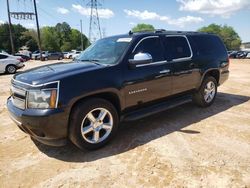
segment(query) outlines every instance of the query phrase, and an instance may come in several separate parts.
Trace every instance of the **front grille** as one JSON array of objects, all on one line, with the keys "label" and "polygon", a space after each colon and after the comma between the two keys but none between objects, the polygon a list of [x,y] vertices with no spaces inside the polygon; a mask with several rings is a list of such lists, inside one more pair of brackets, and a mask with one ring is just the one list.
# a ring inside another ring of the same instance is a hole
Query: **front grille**
[{"label": "front grille", "polygon": [[17,107],[17,108],[24,109],[25,109],[26,105],[26,91],[23,89],[17,87],[13,85],[11,87],[11,98],[13,105]]}]

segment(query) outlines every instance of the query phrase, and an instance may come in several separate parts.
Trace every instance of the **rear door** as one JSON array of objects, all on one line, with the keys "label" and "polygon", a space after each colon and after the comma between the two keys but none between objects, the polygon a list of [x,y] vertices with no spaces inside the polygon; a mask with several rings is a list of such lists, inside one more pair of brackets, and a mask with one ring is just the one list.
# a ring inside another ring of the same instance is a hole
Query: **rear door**
[{"label": "rear door", "polygon": [[138,53],[148,53],[153,57],[153,61],[154,62],[138,66],[134,69],[129,69],[128,65],[125,72],[125,80],[124,87],[126,102],[126,107],[134,106],[138,104],[147,102],[155,100],[166,96],[171,95],[172,90],[171,69],[171,65],[167,63],[166,59],[165,59],[163,46],[161,40],[159,36],[150,36],[142,39],[136,46],[133,51],[130,55],[130,59],[133,59],[134,55]]},{"label": "rear door", "polygon": [[184,35],[169,35],[167,36],[166,36],[164,41],[164,45],[166,52],[167,61],[170,62],[173,66],[173,70],[172,74],[173,78],[173,94],[175,94],[187,91],[196,88],[197,84],[199,83],[200,77],[199,68],[198,70],[197,62],[194,61],[193,56],[193,52],[189,42],[186,36]]}]

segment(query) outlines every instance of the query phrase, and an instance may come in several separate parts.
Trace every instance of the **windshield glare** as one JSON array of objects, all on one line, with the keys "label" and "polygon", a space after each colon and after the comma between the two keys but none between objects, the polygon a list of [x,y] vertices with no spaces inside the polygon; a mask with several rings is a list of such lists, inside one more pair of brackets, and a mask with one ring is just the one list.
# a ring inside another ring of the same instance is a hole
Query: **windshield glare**
[{"label": "windshield glare", "polygon": [[87,61],[95,60],[99,62],[97,63],[108,64],[116,64],[118,59],[122,56],[129,44],[132,39],[130,38],[111,37],[111,38],[100,39],[87,48],[85,51],[81,53],[78,59],[78,60],[83,61]]}]

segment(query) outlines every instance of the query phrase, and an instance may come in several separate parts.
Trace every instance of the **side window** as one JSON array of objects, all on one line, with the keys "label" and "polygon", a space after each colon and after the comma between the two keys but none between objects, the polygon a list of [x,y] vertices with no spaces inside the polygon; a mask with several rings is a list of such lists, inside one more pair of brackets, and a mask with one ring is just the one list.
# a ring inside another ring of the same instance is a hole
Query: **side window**
[{"label": "side window", "polygon": [[5,55],[0,54],[0,59],[6,59],[8,57]]},{"label": "side window", "polygon": [[198,35],[196,36],[192,36],[192,39],[195,43],[197,47],[200,54],[203,55],[223,54],[225,54],[226,53],[225,48],[223,45],[223,44],[219,38],[215,36],[211,35]]},{"label": "side window", "polygon": [[191,56],[191,52],[186,38],[181,36],[169,36],[171,37],[166,37],[164,43],[165,48],[166,52],[166,56],[168,60],[170,60],[182,58],[187,58]]},{"label": "side window", "polygon": [[153,58],[153,62],[161,61],[165,60],[164,57],[164,55],[161,43],[159,37],[154,37],[156,38],[147,38],[140,42],[136,49],[135,50],[133,54],[134,55],[141,52],[142,53],[149,53],[152,57]]}]

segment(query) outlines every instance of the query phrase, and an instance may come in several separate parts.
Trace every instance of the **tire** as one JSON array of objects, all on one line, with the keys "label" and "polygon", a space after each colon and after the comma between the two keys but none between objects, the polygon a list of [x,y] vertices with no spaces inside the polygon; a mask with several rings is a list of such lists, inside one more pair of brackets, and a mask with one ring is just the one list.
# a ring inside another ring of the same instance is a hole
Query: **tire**
[{"label": "tire", "polygon": [[211,76],[207,76],[209,77],[205,77],[205,79],[203,81],[201,86],[198,91],[194,94],[193,95],[193,102],[197,105],[201,107],[207,107],[213,104],[214,101],[216,97],[217,93],[217,88],[218,84],[215,78]]},{"label": "tire", "polygon": [[[98,98],[93,98],[81,102],[75,106],[71,113],[70,119],[69,130],[69,138],[75,145],[81,149],[85,149],[92,150],[97,149],[103,146],[109,142],[115,135],[118,129],[119,118],[116,110],[114,106],[109,102],[105,100]],[[101,116],[101,115],[104,111],[107,115]]]},{"label": "tire", "polygon": [[72,59],[72,55],[71,56],[70,54],[69,59]]},{"label": "tire", "polygon": [[15,65],[8,65],[6,68],[6,72],[10,74],[15,74],[17,69]]}]

